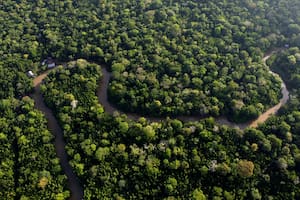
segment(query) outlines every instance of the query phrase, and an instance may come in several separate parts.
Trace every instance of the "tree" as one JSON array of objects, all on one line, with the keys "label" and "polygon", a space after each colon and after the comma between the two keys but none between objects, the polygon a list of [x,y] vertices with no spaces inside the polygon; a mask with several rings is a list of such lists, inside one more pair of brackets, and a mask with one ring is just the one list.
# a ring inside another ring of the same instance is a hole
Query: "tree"
[{"label": "tree", "polygon": [[204,195],[202,190],[200,189],[195,189],[192,193],[191,199],[192,198],[194,200],[206,200],[207,199],[205,195]]},{"label": "tree", "polygon": [[147,141],[149,141],[153,140],[156,134],[155,131],[152,126],[148,125],[147,126],[143,128],[143,134],[144,134]]},{"label": "tree", "polygon": [[107,147],[100,147],[96,150],[95,155],[96,159],[99,161],[104,161],[105,158],[109,155],[110,151],[111,150]]},{"label": "tree", "polygon": [[248,178],[252,176],[253,174],[254,166],[253,162],[245,160],[240,160],[237,165],[237,172],[240,176],[244,178]]}]

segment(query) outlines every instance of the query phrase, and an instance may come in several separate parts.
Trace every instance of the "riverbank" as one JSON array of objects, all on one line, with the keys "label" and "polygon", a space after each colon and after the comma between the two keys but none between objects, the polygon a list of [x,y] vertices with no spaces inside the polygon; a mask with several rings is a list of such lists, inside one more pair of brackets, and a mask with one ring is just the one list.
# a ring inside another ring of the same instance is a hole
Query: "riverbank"
[{"label": "riverbank", "polygon": [[[55,146],[57,155],[60,160],[63,169],[68,179],[68,186],[70,190],[72,195],[71,200],[83,200],[83,189],[80,185],[79,181],[73,171],[70,165],[68,160],[68,156],[65,150],[65,144],[62,130],[51,109],[48,108],[45,104],[40,90],[40,86],[42,82],[47,76],[51,69],[34,78],[34,84],[35,92],[31,95],[35,102],[35,108],[39,109],[45,116],[48,121],[48,126],[50,130],[55,137]],[[265,122],[270,116],[276,114],[279,109],[285,104],[286,104],[289,98],[289,92],[287,89],[286,85],[282,80],[279,75],[275,73],[270,70],[269,72],[275,76],[279,76],[282,82],[282,89],[281,87],[282,98],[278,104],[270,108],[262,114],[255,120],[251,122],[247,123],[239,124],[230,122],[224,117],[216,118],[216,122],[220,124],[226,125],[237,128],[244,129],[248,127],[257,127],[261,123]],[[137,114],[129,113],[125,113],[113,106],[108,100],[107,92],[109,85],[111,74],[106,68],[102,66],[102,72],[103,76],[101,81],[97,90],[97,94],[99,102],[101,103],[107,113],[112,114],[116,112],[122,114],[126,114],[129,119],[136,120],[143,116]],[[179,116],[175,118],[185,122],[198,121],[204,117],[198,116]],[[266,62],[268,58],[269,58],[279,50],[273,50],[265,55],[262,60],[267,67]],[[164,120],[167,118],[159,117],[145,117],[148,121],[155,122]]]},{"label": "riverbank", "polygon": [[42,74],[36,77],[33,82],[35,90],[33,94],[31,95],[35,102],[35,108],[39,110],[44,114],[46,118],[48,123],[48,127],[51,132],[55,137],[55,147],[57,156],[59,159],[63,170],[67,177],[68,185],[68,187],[71,192],[71,196],[70,200],[82,200],[83,198],[83,190],[79,182],[79,181],[73,171],[72,167],[70,166],[68,156],[65,150],[65,143],[64,139],[63,132],[51,109],[48,108],[45,103],[43,97],[41,93],[40,86],[42,82],[47,76],[50,71],[47,71]]},{"label": "riverbank", "polygon": [[[281,107],[286,104],[289,98],[289,92],[285,84],[280,76],[274,72],[273,73],[270,69],[269,73],[273,74],[274,76],[278,76],[281,80],[281,89],[282,97],[279,103],[270,108],[260,115],[256,120],[244,123],[235,123],[231,122],[226,118],[222,116],[215,119],[217,123],[225,125],[242,129],[249,127],[255,128],[261,123],[265,122],[270,116],[276,114]],[[112,114],[116,112],[122,114],[126,114],[128,118],[133,120],[137,120],[141,117],[145,117],[148,120],[154,122],[165,120],[167,118],[159,117],[148,117],[132,113],[125,113],[120,110],[113,105],[108,101],[107,92],[109,86],[109,82],[111,77],[111,73],[107,71],[106,67],[102,67],[102,71],[103,77],[100,85],[97,91],[98,100],[102,105],[107,113]],[[205,117],[201,116],[178,116],[175,118],[184,122],[197,121]],[[266,61],[274,54],[283,49],[275,49],[267,53],[266,53],[262,59],[262,61],[267,68]]]}]

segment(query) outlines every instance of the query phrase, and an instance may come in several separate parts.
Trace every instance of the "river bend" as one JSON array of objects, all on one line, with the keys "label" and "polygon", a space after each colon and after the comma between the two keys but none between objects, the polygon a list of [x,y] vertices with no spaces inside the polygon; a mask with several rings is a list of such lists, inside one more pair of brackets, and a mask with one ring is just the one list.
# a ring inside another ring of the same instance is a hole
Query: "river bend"
[{"label": "river bend", "polygon": [[67,177],[67,181],[68,187],[71,192],[71,196],[70,200],[82,200],[83,198],[83,190],[79,183],[79,181],[73,171],[71,166],[70,165],[68,160],[68,156],[65,149],[65,144],[64,139],[63,132],[59,124],[54,115],[53,111],[47,107],[44,101],[43,97],[41,93],[40,86],[43,79],[48,75],[49,71],[47,71],[42,74],[36,77],[33,82],[35,90],[32,96],[35,102],[35,108],[36,108],[42,112],[45,116],[48,122],[48,127],[49,129],[55,137],[55,147],[57,156],[60,160],[60,164],[61,164],[63,170]]},{"label": "river bend", "polygon": [[[55,146],[57,155],[60,160],[61,165],[67,177],[68,181],[68,186],[71,192],[71,200],[83,200],[83,189],[80,185],[78,179],[74,173],[69,163],[67,154],[65,150],[65,144],[62,130],[51,109],[48,108],[45,104],[41,93],[40,88],[41,83],[50,71],[47,71],[36,77],[33,81],[34,83],[35,92],[31,95],[35,101],[35,108],[36,108],[43,112],[45,116],[48,121],[48,127],[52,133],[55,137]],[[257,127],[259,123],[263,123],[272,115],[276,114],[279,109],[288,101],[289,97],[289,92],[285,84],[280,77],[282,83],[281,88],[282,98],[278,104],[270,108],[259,116],[257,119],[249,123],[237,124],[230,122],[224,117],[220,117],[216,119],[216,122],[234,127],[238,127],[241,129],[248,127]],[[136,120],[143,116],[137,114],[129,113],[125,113],[119,110],[108,101],[107,92],[109,85],[111,74],[106,68],[102,66],[102,73],[103,75],[101,83],[97,90],[97,94],[99,102],[101,103],[107,113],[113,114],[115,112],[122,114],[126,114],[129,119]],[[185,122],[192,121],[198,121],[203,117],[197,116],[178,116],[176,118]],[[267,68],[266,62],[269,57],[279,50],[273,50],[265,55],[262,60]],[[161,117],[145,117],[150,121],[161,121],[165,119]],[[279,76],[279,75],[271,71],[268,71],[275,76]]]},{"label": "river bend", "polygon": [[[250,122],[244,123],[235,123],[231,122],[222,116],[215,119],[217,123],[227,125],[233,127],[238,127],[241,129],[245,129],[246,127],[250,127],[255,128],[261,123],[265,122],[270,116],[276,114],[279,109],[288,101],[289,97],[289,92],[287,89],[286,85],[278,74],[270,70],[269,72],[275,76],[279,77],[281,81],[281,89],[282,97],[280,100],[280,102],[263,113],[255,120]],[[109,82],[111,77],[111,73],[107,71],[106,67],[102,67],[102,71],[103,77],[100,85],[97,91],[98,100],[102,105],[107,113],[113,114],[115,112],[122,114],[126,114],[129,119],[136,120],[143,116],[134,113],[122,112],[108,101],[107,90],[109,86]],[[175,118],[185,122],[194,121],[198,121],[204,117],[202,116],[178,116]],[[267,68],[266,61],[274,54],[282,49],[275,49],[265,54],[262,61]],[[153,122],[165,120],[167,118],[159,117],[146,117],[149,121],[153,121]]]}]

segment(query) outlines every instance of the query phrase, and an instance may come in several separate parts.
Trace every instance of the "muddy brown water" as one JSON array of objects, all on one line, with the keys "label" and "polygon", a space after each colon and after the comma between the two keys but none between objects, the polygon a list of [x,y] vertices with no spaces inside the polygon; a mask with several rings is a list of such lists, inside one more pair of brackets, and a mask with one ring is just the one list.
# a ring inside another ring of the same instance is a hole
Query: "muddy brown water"
[{"label": "muddy brown water", "polygon": [[[36,108],[43,112],[45,116],[48,121],[48,127],[55,137],[55,146],[57,155],[60,160],[61,165],[68,179],[68,186],[71,192],[71,200],[83,200],[83,189],[80,184],[78,179],[74,173],[68,161],[68,157],[65,148],[65,144],[62,130],[51,109],[48,108],[45,104],[40,89],[40,85],[41,83],[51,70],[49,70],[36,77],[34,80],[34,84],[35,92],[31,95],[35,101],[35,108]],[[278,104],[270,108],[265,112],[260,115],[257,119],[251,122],[245,123],[239,123],[239,124],[228,121],[225,117],[219,117],[215,119],[217,123],[243,129],[247,127],[257,127],[261,123],[265,122],[270,116],[276,114],[279,109],[288,101],[289,97],[289,92],[285,84],[281,78],[282,84],[281,92],[283,96]],[[109,86],[109,82],[111,77],[111,73],[107,71],[106,67],[102,67],[102,73],[103,75],[101,83],[97,90],[97,94],[99,102],[101,103],[107,113],[113,114],[117,113],[122,114],[126,114],[128,118],[133,120],[137,120],[143,116],[133,113],[125,113],[113,106],[108,100],[107,94],[107,90]],[[179,116],[175,118],[185,122],[199,121],[204,116]],[[267,53],[262,60],[267,67],[266,61],[270,56],[279,51],[279,49],[276,49]],[[155,122],[164,120],[167,118],[159,117],[145,117],[148,121]],[[271,71],[268,71],[275,76],[279,76],[279,75]]]},{"label": "muddy brown water", "polygon": [[[256,120],[250,122],[244,123],[234,123],[229,121],[229,120],[222,116],[215,119],[217,123],[226,125],[237,128],[244,129],[248,127],[257,127],[261,123],[265,122],[270,116],[276,114],[281,107],[286,104],[289,98],[289,92],[285,84],[282,80],[279,75],[271,71],[268,72],[274,75],[274,76],[278,76],[281,80],[281,88],[282,98],[278,104],[270,108],[259,116]],[[106,67],[102,67],[103,78],[101,83],[97,91],[98,100],[103,106],[106,112],[112,114],[117,113],[122,114],[126,114],[129,119],[136,120],[143,116],[133,113],[125,113],[121,111],[110,103],[107,96],[107,90],[109,86],[109,82],[111,77],[111,73],[107,71]],[[175,118],[185,122],[193,122],[198,121],[204,117],[202,116],[178,116]],[[266,61],[274,54],[283,49],[275,49],[265,54],[262,60],[266,67],[267,66]],[[165,120],[167,118],[159,117],[144,117],[148,120],[154,122]]]},{"label": "muddy brown water", "polygon": [[[280,108],[284,105],[286,104],[289,99],[289,92],[286,86],[286,85],[280,76],[276,73],[272,71],[268,71],[273,75],[279,77],[281,81],[281,88],[282,98],[281,98],[279,103],[274,106],[270,108],[259,116],[256,120],[252,121],[249,126],[252,127],[256,127],[261,123],[265,122],[269,117],[277,113]],[[282,50],[283,49],[276,49],[266,54],[262,60],[265,65],[266,66],[267,66],[266,62],[273,54],[278,52]]]},{"label": "muddy brown water", "polygon": [[66,174],[68,183],[68,187],[71,192],[71,196],[70,200],[82,200],[83,198],[83,190],[81,186],[68,161],[68,157],[66,152],[65,149],[65,144],[64,139],[63,132],[51,109],[48,108],[45,103],[40,90],[40,86],[43,79],[48,75],[49,71],[45,72],[34,79],[34,86],[35,90],[33,94],[31,95],[35,102],[35,108],[39,109],[45,116],[48,122],[48,127],[49,129],[55,137],[55,147],[57,156],[60,160],[60,163],[65,174]]}]

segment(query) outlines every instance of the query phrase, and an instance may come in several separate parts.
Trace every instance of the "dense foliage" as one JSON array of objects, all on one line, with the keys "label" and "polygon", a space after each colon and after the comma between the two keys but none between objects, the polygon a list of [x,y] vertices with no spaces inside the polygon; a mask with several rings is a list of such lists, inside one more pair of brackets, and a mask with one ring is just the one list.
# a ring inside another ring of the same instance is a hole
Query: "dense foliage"
[{"label": "dense foliage", "polygon": [[283,78],[284,80],[287,84],[290,89],[296,89],[300,88],[300,52],[299,47],[291,47],[291,48],[284,50],[281,51],[277,56],[270,59],[269,62],[272,66],[273,70],[278,72]]},{"label": "dense foliage", "polygon": [[0,99],[8,98],[12,97],[16,97],[20,98],[27,94],[31,91],[32,87],[32,85],[31,81],[28,77],[24,72],[27,70],[31,69],[33,65],[34,65],[32,61],[18,58],[11,58],[6,60],[6,59],[0,62],[0,86]]},{"label": "dense foliage", "polygon": [[[50,56],[60,62],[75,60],[58,68],[50,74],[41,88],[48,106],[52,108],[63,129],[71,165],[83,184],[85,192],[85,199],[284,199],[300,199],[299,179],[300,173],[300,67],[299,63],[300,29],[300,0],[242,0],[141,0],[133,1],[107,0],[65,1],[49,0],[4,0],[0,6],[0,157],[0,197],[4,199],[67,199],[70,195],[66,187],[66,179],[55,153],[52,134],[47,130],[44,116],[33,107],[34,102],[28,97],[23,97],[32,91],[32,82],[26,74],[29,69],[36,74],[46,69],[40,66],[40,61]],[[278,102],[280,95],[280,82],[268,72],[268,68],[260,61],[267,50],[287,45],[291,47],[273,56],[267,64],[282,76],[291,91],[291,100],[280,112],[256,129],[249,128],[243,131],[216,124],[212,117],[195,123],[167,119],[161,122],[150,122],[143,118],[133,122],[124,115],[107,115],[94,94],[101,80],[100,66],[77,58],[82,58],[99,63],[106,63],[112,72],[112,79],[108,90],[109,100],[123,110],[150,115],[191,115],[212,116],[227,115],[232,120],[241,122],[257,117],[260,113]]]},{"label": "dense foliage", "polygon": [[[259,49],[257,42],[262,35],[269,34],[269,30],[256,30],[261,24],[252,16],[251,9],[245,9],[243,3],[237,2],[233,4],[218,1],[206,3],[199,1],[155,1],[155,4],[145,4],[141,12],[130,11],[137,5],[122,3],[122,7],[128,8],[128,23],[125,16],[121,15],[117,25],[121,27],[129,25],[129,34],[124,34],[122,28],[118,34],[125,49],[120,55],[127,54],[125,59],[113,60],[112,67],[114,74],[114,79],[109,91],[111,100],[121,107],[132,112],[139,110],[145,113],[155,115],[174,115],[185,114],[212,115],[216,116],[226,114],[236,121],[244,121],[255,118],[267,107],[276,103],[279,95],[279,83],[269,74],[264,66],[259,63],[263,48]],[[129,54],[132,50],[139,49],[138,54]],[[276,35],[272,42],[276,43]],[[143,38],[138,34],[143,32]],[[116,9],[120,5],[116,2]],[[135,46],[130,46],[131,42]]]},{"label": "dense foliage", "polygon": [[2,199],[20,199],[24,200],[31,199],[53,199],[60,200],[68,198],[70,194],[66,187],[66,177],[63,173],[58,159],[55,154],[52,134],[46,128],[46,123],[45,119],[41,113],[33,108],[33,101],[28,97],[24,97],[21,101],[14,99],[4,99],[0,100],[0,132],[1,152],[0,156],[1,160],[0,167],[0,195]]},{"label": "dense foliage", "polygon": [[[55,106],[61,107],[64,109],[66,109],[74,103],[74,107],[81,106],[85,106],[89,107],[98,103],[98,99],[95,95],[90,93],[89,91],[95,91],[98,86],[101,75],[101,69],[99,65],[95,64],[91,64],[86,61],[87,60],[79,59],[78,60],[68,63],[65,67],[61,66],[53,72],[49,74],[45,81],[45,83],[42,87],[42,90],[46,99],[45,100],[51,108],[55,108]],[[48,82],[49,78],[52,82]],[[63,84],[60,83],[63,82]]]},{"label": "dense foliage", "polygon": [[[277,17],[276,13],[278,8],[277,2],[271,1],[264,3],[249,1],[212,1],[208,2],[196,1],[162,1],[158,0],[154,1],[69,1],[58,2],[52,1],[27,1],[15,4],[10,1],[3,2],[4,11],[13,13],[3,19],[10,26],[4,26],[2,35],[12,31],[13,38],[2,42],[3,49],[2,56],[7,57],[15,53],[20,53],[23,57],[38,61],[42,58],[50,55],[61,60],[67,60],[80,57],[107,62],[114,74],[112,83],[109,88],[110,100],[123,109],[129,111],[145,113],[152,115],[176,115],[183,114],[212,115],[216,116],[226,114],[234,121],[245,121],[256,117],[264,110],[278,101],[280,94],[279,89],[280,85],[261,63],[260,59],[266,49],[276,45],[282,45],[290,34],[280,30],[285,30],[286,22],[294,33],[293,38],[297,39],[297,21],[288,21],[283,17]],[[293,1],[279,6],[282,12],[290,9]],[[18,14],[14,14],[13,10],[18,10]],[[296,15],[291,19],[297,19]],[[10,21],[19,22],[15,24]]]},{"label": "dense foliage", "polygon": [[291,95],[291,99],[288,105],[284,107],[281,111],[282,118],[291,125],[291,129],[295,134],[296,143],[300,146],[300,137],[299,133],[300,129],[300,86],[300,52],[299,47],[292,47],[288,49],[283,51],[276,57],[270,58],[270,63],[272,66],[273,70],[278,72],[282,76],[288,87],[290,91],[292,91]]},{"label": "dense foliage", "polygon": [[[99,80],[99,75],[90,67],[60,69],[50,75],[48,80],[44,83],[46,99],[56,112],[64,131],[65,137],[68,142],[67,151],[71,158],[71,163],[85,188],[85,199],[108,199],[113,197],[117,199],[203,199],[207,198],[212,199],[295,199],[300,197],[299,181],[300,151],[297,145],[293,143],[293,133],[291,127],[284,119],[276,117],[258,129],[246,129],[244,132],[215,124],[212,118],[195,123],[183,123],[178,120],[169,120],[149,123],[142,117],[136,122],[128,120],[125,116],[108,116],[97,102],[90,104],[84,104],[84,99],[78,101],[78,107],[74,108],[69,103],[64,103],[67,96],[75,96],[83,88],[78,84],[73,84],[76,77],[82,77],[82,80]],[[83,96],[95,97],[95,87],[90,87],[81,92]]]}]

